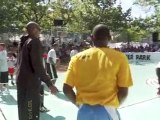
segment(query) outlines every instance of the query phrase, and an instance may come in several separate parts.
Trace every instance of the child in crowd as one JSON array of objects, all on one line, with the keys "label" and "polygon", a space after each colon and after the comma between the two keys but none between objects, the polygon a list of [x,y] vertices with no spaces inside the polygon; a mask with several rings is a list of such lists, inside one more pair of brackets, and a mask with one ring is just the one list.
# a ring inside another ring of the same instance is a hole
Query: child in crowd
[{"label": "child in crowd", "polygon": [[14,81],[13,76],[15,71],[16,61],[17,63],[16,55],[12,52],[8,52],[8,61],[7,59],[8,65],[8,71],[11,78],[11,84],[14,85],[15,84]]}]

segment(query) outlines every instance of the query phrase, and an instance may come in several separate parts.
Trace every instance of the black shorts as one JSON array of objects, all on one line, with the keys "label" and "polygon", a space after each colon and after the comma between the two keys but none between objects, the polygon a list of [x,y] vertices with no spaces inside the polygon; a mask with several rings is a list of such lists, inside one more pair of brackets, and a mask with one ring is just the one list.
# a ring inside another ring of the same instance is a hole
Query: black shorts
[{"label": "black shorts", "polygon": [[[56,78],[57,79],[58,78],[57,71],[55,65],[47,63],[47,73],[50,75],[51,79],[55,79]],[[53,76],[52,74],[53,71]]]},{"label": "black shorts", "polygon": [[0,78],[0,83],[8,83],[8,71],[6,72],[1,72],[0,75],[1,73]]}]

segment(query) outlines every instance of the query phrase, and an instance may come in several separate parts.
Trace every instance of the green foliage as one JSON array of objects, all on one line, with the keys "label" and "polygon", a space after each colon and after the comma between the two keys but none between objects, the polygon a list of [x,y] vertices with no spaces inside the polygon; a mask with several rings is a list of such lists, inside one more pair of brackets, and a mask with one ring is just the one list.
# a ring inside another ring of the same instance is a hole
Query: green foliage
[{"label": "green foliage", "polygon": [[0,3],[0,21],[0,32],[15,32],[22,31],[23,28],[26,23],[30,21],[34,21],[38,23],[44,27],[45,29],[44,22],[48,23],[47,22],[46,19],[46,15],[48,8],[48,4],[47,4],[42,1],[41,3],[37,0],[1,0]]},{"label": "green foliage", "polygon": [[159,10],[160,2],[159,4],[158,0],[136,0],[135,5],[143,6],[141,7],[144,9],[151,9],[152,7],[152,11],[154,7],[155,11],[155,14],[152,15],[148,17],[144,18],[135,18],[128,24],[128,28],[123,30],[120,34],[121,34],[120,36],[115,39],[122,40],[124,38],[125,40],[123,41],[141,41],[142,39],[150,36],[152,32],[159,31],[160,31],[160,8]]},{"label": "green foliage", "polygon": [[5,32],[10,31],[15,28],[12,27],[14,27],[14,23],[11,23],[11,21],[17,16],[15,15],[17,11],[18,10],[13,7],[14,5],[14,4],[13,0],[1,0],[0,3],[0,32]]},{"label": "green foliage", "polygon": [[[122,6],[115,6],[116,0],[59,0],[56,2],[52,2],[49,0],[0,0],[0,33],[7,32],[21,32],[23,29],[26,23],[30,21],[34,21],[40,24],[44,31],[49,31],[53,25],[54,19],[63,19],[65,28],[68,32],[91,33],[91,31],[95,25],[102,23],[106,24],[112,31],[120,33],[123,37],[127,36],[130,40],[139,40],[148,34],[148,31],[152,31],[156,26],[160,24],[159,20],[160,18],[159,11],[154,16],[144,19],[138,18],[140,19],[133,19],[131,16],[131,8],[126,11],[122,11]],[[160,29],[157,26],[156,29]]]},{"label": "green foliage", "polygon": [[127,27],[128,24],[131,20],[131,9],[129,9],[125,12],[122,12],[122,10],[121,6],[115,7],[114,8],[115,1],[106,0],[106,2],[104,2],[105,0],[88,0],[81,2],[76,2],[78,3],[73,5],[75,6],[72,8],[74,12],[72,12],[72,20],[71,24],[68,25],[69,29],[69,30],[79,32],[87,32],[91,31],[94,26],[98,24],[103,23],[107,25],[113,31],[119,31]]},{"label": "green foliage", "polygon": [[[131,9],[125,12],[122,12],[122,10],[121,6],[115,7],[114,6],[116,0],[86,0],[82,1],[74,0],[60,0],[57,2],[47,3],[43,0],[1,0],[0,9],[2,16],[1,19],[4,21],[0,23],[6,26],[2,27],[2,29],[7,30],[9,30],[12,24],[15,28],[19,28],[21,30],[23,25],[25,24],[29,21],[34,21],[38,23],[45,29],[49,29],[53,22],[53,20],[59,18],[64,20],[65,24],[64,24],[68,29],[68,31],[81,32],[87,32],[91,30],[96,24],[103,23],[107,24],[110,29],[114,31],[118,31],[123,29],[127,27],[127,24],[129,20],[130,22],[130,17]],[[53,10],[52,13],[48,13],[48,8],[50,8]]]},{"label": "green foliage", "polygon": [[[137,4],[143,7],[147,7],[152,8],[150,7],[154,8],[154,12],[155,11],[153,15],[145,19],[144,18],[144,22],[146,25],[147,27],[145,27],[147,28],[149,26],[150,27],[149,31],[153,32],[156,31],[160,31],[160,1],[158,0],[136,0],[136,4]],[[147,24],[148,24],[148,26],[147,26]]]}]

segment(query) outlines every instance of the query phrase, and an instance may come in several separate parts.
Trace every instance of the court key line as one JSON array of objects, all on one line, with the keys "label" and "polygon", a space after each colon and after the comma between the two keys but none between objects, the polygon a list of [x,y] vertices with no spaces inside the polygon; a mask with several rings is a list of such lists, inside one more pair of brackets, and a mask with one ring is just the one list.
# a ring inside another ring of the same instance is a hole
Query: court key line
[{"label": "court key line", "polygon": [[135,103],[129,105],[123,106],[117,109],[122,109],[128,107],[129,107],[140,104],[151,101],[155,99],[160,98],[160,96],[156,96],[156,97],[149,99],[145,100]]},{"label": "court key line", "polygon": [[7,120],[1,108],[0,107],[0,112],[1,112],[4,119],[5,120]]},{"label": "court key line", "polygon": [[151,87],[158,88],[159,88],[159,86],[158,79],[156,78],[151,78],[146,80],[146,84]]}]

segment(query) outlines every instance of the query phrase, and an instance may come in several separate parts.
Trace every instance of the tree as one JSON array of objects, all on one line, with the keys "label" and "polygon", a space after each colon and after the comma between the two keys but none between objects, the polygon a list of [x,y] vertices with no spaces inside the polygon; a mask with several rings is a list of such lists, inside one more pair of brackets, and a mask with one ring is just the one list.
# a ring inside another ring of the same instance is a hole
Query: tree
[{"label": "tree", "polygon": [[156,31],[160,31],[160,1],[158,0],[137,0],[136,3],[136,4],[149,9],[152,8],[154,8],[154,14],[152,15],[148,18],[144,20],[146,23],[150,23],[150,26],[152,26],[150,30],[152,32]]},{"label": "tree", "polygon": [[15,15],[17,11],[13,6],[14,6],[14,4],[13,0],[1,0],[0,3],[0,17],[1,15],[0,20],[0,32],[3,33],[5,32],[12,31],[14,28],[15,27],[13,22],[10,22],[13,21],[14,18],[15,20],[15,16],[17,15]]},{"label": "tree", "polygon": [[109,28],[113,31],[119,31],[127,27],[128,22],[131,21],[131,16],[130,18],[131,13],[131,9],[129,9],[125,12],[122,12],[122,8],[120,5],[117,7],[114,6],[116,0],[111,0],[113,1],[108,0],[104,1],[105,0],[83,0],[82,2],[80,1],[74,2],[74,5],[72,0],[73,7],[72,5],[72,13],[70,21],[72,21],[68,24],[67,28],[68,27],[70,31],[83,32],[90,32],[95,25],[102,23],[107,24]]},{"label": "tree", "polygon": [[16,30],[22,31],[23,28],[26,23],[30,21],[34,21],[40,24],[42,27],[47,28],[48,19],[46,19],[47,15],[48,15],[47,12],[49,4],[50,3],[47,3],[43,0],[1,0],[0,3],[0,13],[2,17],[1,18],[0,26],[1,30],[0,31],[3,32],[9,31],[14,32]]},{"label": "tree", "polygon": [[142,17],[137,18],[133,18],[133,20],[128,24],[128,28],[123,30],[121,33],[121,35],[116,39],[121,39],[121,36],[125,36],[123,37],[127,39],[127,41],[139,41],[143,40],[143,38],[151,37],[150,36],[152,31],[153,32],[158,31],[159,29],[159,20],[160,20],[158,16],[159,16],[159,11],[158,7],[159,5],[158,0],[138,0],[134,3],[137,5],[138,5],[142,6],[143,10],[144,10],[144,9],[148,11],[149,10],[152,8],[152,11],[154,7],[155,11],[155,14],[152,15],[145,18],[140,18]]},{"label": "tree", "polygon": [[[98,24],[102,23],[106,24],[109,28],[111,30],[114,32],[129,34],[130,34],[131,38],[131,40],[135,40],[139,39],[143,35],[138,35],[138,33],[143,33],[145,37],[145,32],[146,28],[154,28],[157,23],[157,20],[153,20],[151,17],[144,19],[138,18],[140,19],[133,19],[131,16],[131,8],[124,12],[123,13],[121,5],[115,6],[116,0],[63,0],[53,1],[53,2],[45,0],[1,0],[0,3],[0,32],[17,32],[22,31],[26,23],[30,21],[34,21],[40,24],[42,27],[44,31],[50,31],[50,30],[53,25],[54,18],[55,19],[60,19],[64,20],[64,25],[66,29],[66,31],[71,32],[88,33],[90,34],[94,26]],[[155,16],[154,19],[157,19]]]}]

